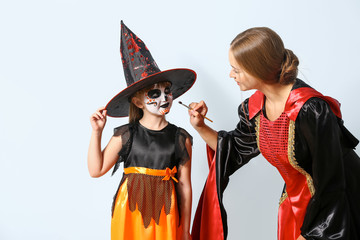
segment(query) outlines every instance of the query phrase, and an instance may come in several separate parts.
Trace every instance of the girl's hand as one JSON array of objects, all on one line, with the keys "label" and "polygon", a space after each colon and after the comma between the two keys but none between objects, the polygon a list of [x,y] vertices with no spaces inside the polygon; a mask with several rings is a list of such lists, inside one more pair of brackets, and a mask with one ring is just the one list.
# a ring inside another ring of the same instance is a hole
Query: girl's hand
[{"label": "girl's hand", "polygon": [[193,109],[188,111],[190,116],[190,122],[195,129],[201,127],[205,125],[204,120],[204,118],[198,113],[200,113],[204,116],[205,116],[208,110],[208,109],[204,101],[200,101],[199,103],[194,103],[194,102],[189,105],[189,106]]},{"label": "girl's hand", "polygon": [[301,235],[296,239],[299,240],[307,240]]},{"label": "girl's hand", "polygon": [[104,108],[106,107],[100,107],[95,113],[91,115],[90,120],[90,121],[93,131],[101,131],[104,129],[106,122],[106,116],[107,110]]}]

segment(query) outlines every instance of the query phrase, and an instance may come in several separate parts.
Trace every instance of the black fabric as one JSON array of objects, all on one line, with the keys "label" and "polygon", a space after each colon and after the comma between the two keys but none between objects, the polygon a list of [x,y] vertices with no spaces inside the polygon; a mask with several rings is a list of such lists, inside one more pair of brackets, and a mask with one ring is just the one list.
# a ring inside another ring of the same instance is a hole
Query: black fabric
[{"label": "black fabric", "polygon": [[216,175],[218,198],[222,217],[225,240],[228,232],[227,225],[227,215],[223,203],[223,193],[229,181],[229,177],[238,169],[250,161],[254,157],[260,154],[256,140],[255,123],[255,119],[249,120],[248,105],[248,98],[239,107],[238,111],[240,120],[235,130],[229,132],[223,131],[219,131],[216,155]]},{"label": "black fabric", "polygon": [[177,131],[175,141],[175,156],[179,165],[183,165],[188,161],[190,160],[190,157],[185,144],[187,138],[188,139],[189,139],[191,143],[192,146],[193,142],[191,135],[185,130],[181,128],[178,128]]},{"label": "black fabric", "polygon": [[128,124],[121,126],[114,129],[114,136],[121,136],[122,140],[122,147],[119,153],[118,152],[119,158],[114,166],[113,170],[112,175],[116,172],[120,165],[120,163],[125,161],[128,155],[131,148],[133,134],[132,133],[134,128],[133,124]]},{"label": "black fabric", "polygon": [[356,144],[356,138],[343,126],[343,122],[335,116],[326,102],[317,98],[312,98],[305,103],[299,114],[296,124],[296,149],[295,153],[298,163],[312,176],[315,189],[315,194],[310,201],[308,205],[306,215],[301,230],[303,236],[307,239],[360,239],[360,194],[359,190],[360,180],[360,160],[353,150]]},{"label": "black fabric", "polygon": [[299,88],[306,87],[313,88],[310,86],[306,83],[300,79],[296,79],[296,80],[292,88],[292,90],[298,89]]},{"label": "black fabric", "polygon": [[185,143],[186,143],[186,139],[190,139],[192,145],[192,136],[185,130],[170,123],[166,127],[159,131],[147,129],[138,122],[131,124],[127,124],[114,129],[114,136],[121,136],[123,145],[121,150],[119,153],[119,158],[114,167],[113,175],[118,168],[120,163],[124,161],[124,168],[131,167],[142,167],[154,169],[162,169],[177,167],[186,163],[190,158],[187,151]]}]

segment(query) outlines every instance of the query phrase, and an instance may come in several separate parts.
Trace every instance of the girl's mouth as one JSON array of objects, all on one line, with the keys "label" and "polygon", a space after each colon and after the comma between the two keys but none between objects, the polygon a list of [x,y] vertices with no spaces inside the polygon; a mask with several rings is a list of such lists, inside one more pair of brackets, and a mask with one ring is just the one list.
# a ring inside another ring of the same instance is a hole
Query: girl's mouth
[{"label": "girl's mouth", "polygon": [[169,103],[166,103],[160,106],[162,108],[167,108],[169,105]]}]

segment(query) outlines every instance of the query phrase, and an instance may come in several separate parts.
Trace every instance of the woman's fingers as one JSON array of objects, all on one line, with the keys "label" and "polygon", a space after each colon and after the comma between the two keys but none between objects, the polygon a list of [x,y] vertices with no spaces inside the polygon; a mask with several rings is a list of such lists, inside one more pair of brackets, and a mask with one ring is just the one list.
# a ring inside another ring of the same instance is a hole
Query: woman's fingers
[{"label": "woman's fingers", "polygon": [[200,101],[199,106],[199,112],[205,116],[208,110],[207,106],[204,101]]},{"label": "woman's fingers", "polygon": [[194,107],[199,103],[195,102],[191,102],[193,103],[190,103],[189,107],[193,109],[194,109]]},{"label": "woman's fingers", "polygon": [[193,111],[194,107],[199,103],[193,102],[189,104],[190,109],[188,111],[189,115],[192,116],[193,116]]},{"label": "woman's fingers", "polygon": [[197,112],[198,112],[205,116],[207,112],[207,110],[208,110],[206,105],[204,101],[200,101],[199,103],[194,102],[189,105],[190,107],[191,108]]},{"label": "woman's fingers", "polygon": [[199,112],[198,112],[194,110],[190,110],[191,116],[194,117],[199,117],[200,116]]}]

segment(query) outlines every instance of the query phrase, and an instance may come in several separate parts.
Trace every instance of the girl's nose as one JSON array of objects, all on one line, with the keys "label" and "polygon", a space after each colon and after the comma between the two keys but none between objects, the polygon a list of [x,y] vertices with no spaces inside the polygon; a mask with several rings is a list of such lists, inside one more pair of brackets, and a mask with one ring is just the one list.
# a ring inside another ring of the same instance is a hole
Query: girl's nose
[{"label": "girl's nose", "polygon": [[163,93],[160,95],[162,95],[161,98],[162,101],[167,101],[168,97],[167,94]]}]

